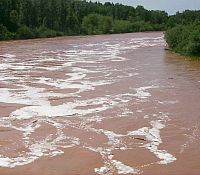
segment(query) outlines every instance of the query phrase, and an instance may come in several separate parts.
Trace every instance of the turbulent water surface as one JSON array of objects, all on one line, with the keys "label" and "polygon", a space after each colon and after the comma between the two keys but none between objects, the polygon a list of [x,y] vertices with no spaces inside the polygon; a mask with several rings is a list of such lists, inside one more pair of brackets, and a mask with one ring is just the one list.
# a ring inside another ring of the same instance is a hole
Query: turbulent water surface
[{"label": "turbulent water surface", "polygon": [[196,175],[200,173],[200,154],[200,62],[192,62],[164,50],[165,44],[163,33],[157,33],[144,33],[78,37],[65,37],[50,39],[4,42],[0,42],[0,174],[8,175],[21,174],[36,175],[40,174],[47,175],[84,175],[101,174],[105,175],[120,174],[169,174],[187,174]]}]

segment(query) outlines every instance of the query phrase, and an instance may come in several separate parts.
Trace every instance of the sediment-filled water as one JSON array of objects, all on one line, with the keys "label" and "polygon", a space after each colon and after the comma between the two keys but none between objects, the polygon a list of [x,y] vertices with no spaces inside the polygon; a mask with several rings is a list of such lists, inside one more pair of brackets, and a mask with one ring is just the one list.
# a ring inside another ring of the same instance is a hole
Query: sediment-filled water
[{"label": "sediment-filled water", "polygon": [[47,175],[84,175],[101,174],[105,175],[120,174],[136,174],[153,175],[160,174],[169,175],[173,174],[180,175],[190,174],[195,175],[200,174],[200,154],[200,61],[189,61],[164,49],[166,45],[163,33],[158,32],[138,33],[79,37],[64,37],[48,39],[39,39],[23,41],[0,42],[0,174],[5,175],[25,174],[34,175],[42,174]]}]

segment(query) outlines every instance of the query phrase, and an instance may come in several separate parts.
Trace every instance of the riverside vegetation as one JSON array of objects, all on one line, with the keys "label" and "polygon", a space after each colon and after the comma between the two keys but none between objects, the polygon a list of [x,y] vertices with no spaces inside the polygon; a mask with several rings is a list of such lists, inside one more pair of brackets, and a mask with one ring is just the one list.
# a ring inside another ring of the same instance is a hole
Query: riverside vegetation
[{"label": "riverside vegetation", "polygon": [[187,10],[182,13],[176,13],[175,15],[169,16],[165,11],[153,10],[148,10],[141,6],[133,7],[120,4],[115,4],[108,2],[104,4],[98,2],[94,3],[83,0],[0,0],[0,40],[19,39],[40,38],[67,35],[79,35],[102,34],[151,31],[166,31],[165,37],[170,48],[175,51],[184,55],[195,56],[200,56],[200,11],[195,11]]}]

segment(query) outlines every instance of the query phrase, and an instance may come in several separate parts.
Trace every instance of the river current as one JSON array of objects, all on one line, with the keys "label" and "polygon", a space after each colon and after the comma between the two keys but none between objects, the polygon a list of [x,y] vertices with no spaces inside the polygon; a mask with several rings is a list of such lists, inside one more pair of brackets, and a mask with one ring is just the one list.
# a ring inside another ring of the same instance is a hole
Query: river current
[{"label": "river current", "polygon": [[16,173],[34,175],[41,173],[51,175],[100,174],[104,175],[121,174],[171,174],[183,175],[187,174],[196,175],[200,173],[200,154],[200,63],[196,61],[189,61],[182,57],[165,50],[166,43],[162,32],[153,32],[151,33],[139,33],[78,37],[64,37],[48,39],[39,39],[23,41],[0,42],[0,49],[0,174],[9,175]]}]

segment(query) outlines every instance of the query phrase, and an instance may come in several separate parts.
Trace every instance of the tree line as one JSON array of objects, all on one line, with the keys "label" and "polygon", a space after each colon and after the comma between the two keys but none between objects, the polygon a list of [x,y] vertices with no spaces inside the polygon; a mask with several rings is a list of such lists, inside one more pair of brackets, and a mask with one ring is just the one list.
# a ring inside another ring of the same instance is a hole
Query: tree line
[{"label": "tree line", "polygon": [[168,14],[163,11],[155,11],[147,10],[141,6],[135,7],[127,6],[120,4],[107,3],[103,4],[98,2],[94,3],[83,0],[0,0],[0,40],[13,39],[21,39],[41,37],[49,37],[63,35],[75,35],[90,34],[113,33],[145,31],[165,30],[165,25],[168,19]]},{"label": "tree line", "polygon": [[141,6],[134,7],[120,4],[107,2],[103,4],[99,2],[89,2],[85,0],[0,0],[0,40],[37,38],[67,35],[79,35],[96,34],[119,33],[131,32],[154,31],[166,31],[166,40],[170,48],[175,51],[185,55],[191,55],[200,56],[199,44],[200,40],[200,10],[193,11],[191,10],[187,10],[181,13],[178,12],[174,15],[169,16],[165,11],[153,10],[148,10]]}]

